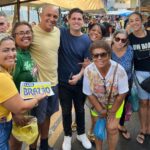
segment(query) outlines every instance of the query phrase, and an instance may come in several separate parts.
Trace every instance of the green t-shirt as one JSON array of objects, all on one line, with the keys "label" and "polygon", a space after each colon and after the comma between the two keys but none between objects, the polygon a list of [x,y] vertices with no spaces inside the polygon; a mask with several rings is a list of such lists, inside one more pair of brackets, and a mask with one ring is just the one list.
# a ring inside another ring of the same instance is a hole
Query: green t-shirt
[{"label": "green t-shirt", "polygon": [[17,49],[17,57],[16,66],[13,74],[13,78],[15,83],[18,90],[20,90],[20,84],[22,81],[25,82],[34,82],[38,80],[36,80],[37,78],[37,68],[31,57],[29,50],[25,50]]}]

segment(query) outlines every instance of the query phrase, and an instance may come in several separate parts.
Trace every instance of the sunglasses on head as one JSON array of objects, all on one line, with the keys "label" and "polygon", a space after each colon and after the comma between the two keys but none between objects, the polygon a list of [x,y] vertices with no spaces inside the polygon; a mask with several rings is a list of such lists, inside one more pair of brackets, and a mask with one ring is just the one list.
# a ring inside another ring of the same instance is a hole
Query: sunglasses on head
[{"label": "sunglasses on head", "polygon": [[123,39],[122,37],[122,39],[118,37],[115,37],[115,41],[117,42],[121,41],[122,43],[126,43],[127,41],[127,39]]},{"label": "sunglasses on head", "polygon": [[107,52],[102,52],[104,53],[100,53],[92,54],[93,58],[94,59],[98,59],[100,57],[101,58],[105,58],[109,55],[108,54]]}]

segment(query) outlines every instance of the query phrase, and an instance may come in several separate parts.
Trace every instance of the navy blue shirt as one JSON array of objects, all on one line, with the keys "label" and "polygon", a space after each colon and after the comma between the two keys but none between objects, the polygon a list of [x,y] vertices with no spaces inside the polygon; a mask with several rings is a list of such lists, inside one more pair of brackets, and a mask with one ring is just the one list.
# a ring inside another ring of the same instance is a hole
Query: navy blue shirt
[{"label": "navy blue shirt", "polygon": [[[58,75],[59,83],[61,83],[68,84],[68,80],[71,73],[75,74],[74,75],[79,73],[82,67],[83,66],[78,64],[84,61],[84,58],[90,58],[89,45],[90,47],[91,41],[86,33],[80,36],[75,36],[71,35],[69,29],[62,28],[61,31],[61,35],[59,52],[58,63]],[[82,84],[82,80],[80,80],[77,84],[77,85],[81,85]]]}]

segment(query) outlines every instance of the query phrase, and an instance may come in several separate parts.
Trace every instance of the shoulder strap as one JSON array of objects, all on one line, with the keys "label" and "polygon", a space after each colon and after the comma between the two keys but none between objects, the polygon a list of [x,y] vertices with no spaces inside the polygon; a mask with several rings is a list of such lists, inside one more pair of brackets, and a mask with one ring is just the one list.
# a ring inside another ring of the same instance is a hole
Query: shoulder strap
[{"label": "shoulder strap", "polygon": [[[118,66],[118,62],[117,64],[114,71],[113,76],[113,80],[110,90],[108,97],[108,103],[107,104],[109,105],[112,92],[114,82],[116,73]],[[108,108],[108,107],[107,106],[107,108]]]}]

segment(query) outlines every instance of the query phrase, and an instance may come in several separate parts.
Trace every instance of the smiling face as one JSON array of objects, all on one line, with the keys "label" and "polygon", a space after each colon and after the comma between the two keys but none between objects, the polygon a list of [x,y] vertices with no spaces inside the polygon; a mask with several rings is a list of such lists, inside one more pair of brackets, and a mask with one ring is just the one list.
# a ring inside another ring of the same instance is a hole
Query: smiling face
[{"label": "smiling face", "polygon": [[0,66],[1,66],[7,70],[8,70],[14,67],[15,63],[16,53],[16,49],[15,44],[13,40],[8,39],[6,40],[1,42],[0,47]]},{"label": "smiling face", "polygon": [[17,47],[19,47],[23,49],[27,49],[30,45],[32,41],[32,32],[30,27],[26,25],[21,25],[17,27],[15,31],[15,40]]},{"label": "smiling face", "polygon": [[138,14],[132,14],[129,18],[129,24],[131,28],[135,31],[138,31],[142,29],[142,20]]},{"label": "smiling face", "polygon": [[56,26],[57,21],[59,16],[59,12],[57,7],[53,6],[48,6],[46,7],[45,7],[40,15],[41,19],[40,26],[44,31],[49,32],[53,30],[54,26]]},{"label": "smiling face", "polygon": [[117,33],[113,39],[113,46],[114,46],[118,49],[122,49],[127,43],[128,42],[126,34],[120,33],[118,33],[118,35]]},{"label": "smiling face", "polygon": [[89,36],[92,41],[99,40],[103,39],[102,38],[102,33],[101,29],[99,25],[94,25],[89,31]]},{"label": "smiling face", "polygon": [[97,49],[93,49],[92,52],[93,61],[99,70],[102,69],[107,68],[105,67],[109,66],[109,63],[110,57],[107,51],[102,48],[95,48]]},{"label": "smiling face", "polygon": [[82,27],[84,23],[83,19],[83,15],[82,14],[78,12],[75,12],[71,14],[70,18],[68,18],[68,22],[70,27],[70,30],[74,32],[80,32]]}]

